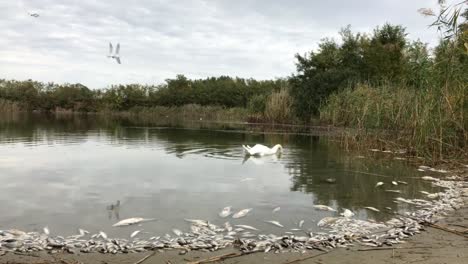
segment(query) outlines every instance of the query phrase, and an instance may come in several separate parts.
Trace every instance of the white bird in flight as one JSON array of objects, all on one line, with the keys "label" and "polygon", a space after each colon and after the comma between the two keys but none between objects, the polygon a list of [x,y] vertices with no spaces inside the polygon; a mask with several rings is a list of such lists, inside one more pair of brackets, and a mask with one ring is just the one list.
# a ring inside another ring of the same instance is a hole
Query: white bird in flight
[{"label": "white bird in flight", "polygon": [[38,13],[32,13],[28,12],[28,13],[31,17],[35,17],[36,18],[40,16]]},{"label": "white bird in flight", "polygon": [[111,43],[109,43],[109,55],[107,57],[109,58],[116,59],[117,63],[120,64],[121,64],[119,52],[120,50],[120,45],[118,42],[116,48],[114,55],[113,52],[113,47]]}]

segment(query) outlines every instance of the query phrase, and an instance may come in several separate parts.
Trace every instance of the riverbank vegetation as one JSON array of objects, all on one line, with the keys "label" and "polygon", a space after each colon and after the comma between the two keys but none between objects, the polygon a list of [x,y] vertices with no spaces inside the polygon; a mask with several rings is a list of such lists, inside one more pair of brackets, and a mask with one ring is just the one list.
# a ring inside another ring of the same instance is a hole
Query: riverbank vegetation
[{"label": "riverbank vegetation", "polygon": [[468,9],[462,3],[449,6],[441,5],[439,12],[421,8],[421,14],[434,17],[434,25],[442,32],[442,38],[433,50],[419,40],[411,40],[403,26],[387,24],[377,27],[371,32],[353,32],[349,25],[340,31],[340,40],[325,39],[320,42],[317,49],[309,53],[296,55],[296,72],[287,78],[272,80],[256,80],[224,76],[193,80],[181,75],[157,85],[142,85],[138,84],[114,85],[104,89],[90,89],[81,84],[56,84],[31,81],[0,80],[0,112],[24,111],[89,112],[138,116],[142,118],[170,118],[179,117],[191,120],[238,121],[303,124],[322,124],[354,128],[346,142],[353,142],[360,146],[365,146],[364,142],[378,144],[382,148],[402,148],[411,150],[414,154],[428,156],[438,161],[448,157],[466,157],[468,145],[468,86]]}]

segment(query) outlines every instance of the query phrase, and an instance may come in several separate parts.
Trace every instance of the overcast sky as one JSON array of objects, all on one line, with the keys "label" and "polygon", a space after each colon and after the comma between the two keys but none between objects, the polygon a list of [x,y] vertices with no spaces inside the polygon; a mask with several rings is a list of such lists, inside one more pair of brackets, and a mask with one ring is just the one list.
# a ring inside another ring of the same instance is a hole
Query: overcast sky
[{"label": "overcast sky", "polygon": [[[192,78],[225,75],[266,79],[288,76],[295,70],[294,54],[306,52],[316,48],[319,40],[325,37],[337,37],[337,31],[351,23],[353,31],[370,31],[376,26],[388,22],[406,26],[410,38],[434,44],[438,36],[434,29],[428,29],[431,19],[418,15],[417,8],[436,6],[436,0],[358,0],[354,1],[270,0],[124,0],[13,0],[0,2],[0,78],[25,80],[29,78],[42,81],[81,83],[93,88],[100,88],[119,83],[137,83],[157,84],[180,73]],[[121,44],[121,65],[106,57],[109,42]],[[30,17],[27,12],[36,12],[40,14],[39,18]]]}]

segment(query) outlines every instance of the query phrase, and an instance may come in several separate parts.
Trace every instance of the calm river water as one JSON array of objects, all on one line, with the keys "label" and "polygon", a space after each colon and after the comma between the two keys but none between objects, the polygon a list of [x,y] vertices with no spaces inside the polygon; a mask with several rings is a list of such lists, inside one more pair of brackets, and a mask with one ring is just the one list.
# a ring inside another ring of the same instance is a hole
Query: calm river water
[{"label": "calm river water", "polygon": [[[305,220],[304,229],[317,230],[316,222],[324,217],[338,214],[313,209],[314,204],[330,205],[340,211],[344,208],[352,209],[358,218],[384,220],[392,217],[383,209],[390,206],[395,210],[411,209],[394,203],[393,199],[399,196],[407,198],[420,197],[420,190],[432,191],[430,185],[415,178],[417,171],[400,160],[382,159],[370,151],[362,156],[347,153],[324,138],[296,135],[250,133],[246,131],[193,129],[162,127],[138,127],[130,122],[93,117],[28,115],[0,119],[0,229],[16,228],[29,231],[40,230],[47,225],[53,234],[69,235],[77,233],[77,228],[83,228],[93,232],[103,230],[111,236],[126,237],[136,229],[143,229],[142,237],[169,233],[172,228],[188,230],[189,224],[183,218],[205,219],[217,224],[226,222],[217,215],[224,206],[232,206],[235,211],[246,208],[254,208],[246,217],[238,219],[227,218],[233,224],[248,224],[256,227],[264,233],[281,233],[295,227],[300,220]],[[280,157],[251,158],[245,159],[241,145],[256,143],[268,145],[282,144],[285,150]],[[129,217],[157,218],[157,221],[124,228],[112,228],[112,224]],[[266,220],[277,220],[286,227],[280,228],[264,222]],[[408,185],[391,186],[391,180],[407,181]],[[364,210],[365,205],[381,209],[380,213]],[[383,189],[373,188],[378,181],[386,182]],[[385,192],[385,188],[402,190],[401,194]],[[337,179],[335,184],[326,183],[327,178]],[[355,171],[384,175],[387,177],[359,173]],[[280,211],[272,213],[275,207],[281,207]],[[118,208],[110,210],[119,201]]]}]

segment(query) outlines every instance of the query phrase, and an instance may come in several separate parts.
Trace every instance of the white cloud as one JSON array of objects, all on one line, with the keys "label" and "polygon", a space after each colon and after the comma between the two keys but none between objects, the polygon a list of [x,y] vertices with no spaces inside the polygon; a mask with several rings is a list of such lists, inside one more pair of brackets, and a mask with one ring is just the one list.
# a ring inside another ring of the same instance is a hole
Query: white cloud
[{"label": "white cloud", "polygon": [[[210,76],[225,75],[266,79],[290,75],[294,70],[294,54],[308,51],[316,47],[317,42],[324,37],[336,37],[339,29],[350,23],[356,31],[369,31],[377,25],[387,22],[406,26],[411,38],[435,43],[437,36],[434,30],[426,28],[430,22],[415,11],[419,8],[428,6],[426,0],[408,1],[328,1],[324,2],[300,0],[291,1],[207,0],[180,1],[160,0],[124,1],[64,0],[20,0],[0,2],[0,29],[4,36],[0,40],[0,78],[31,79],[44,81],[67,82],[79,82],[95,89],[118,83],[159,83],[180,73],[194,78]],[[108,42],[121,42],[122,66],[106,57]],[[40,18],[34,18],[27,15],[28,11],[39,12]],[[436,1],[430,1],[431,5],[435,5]]]}]

